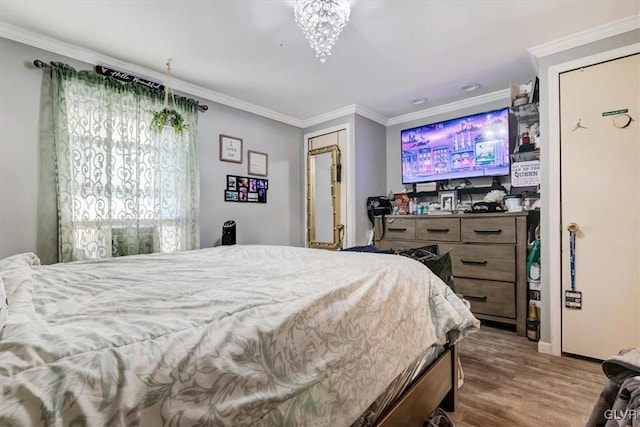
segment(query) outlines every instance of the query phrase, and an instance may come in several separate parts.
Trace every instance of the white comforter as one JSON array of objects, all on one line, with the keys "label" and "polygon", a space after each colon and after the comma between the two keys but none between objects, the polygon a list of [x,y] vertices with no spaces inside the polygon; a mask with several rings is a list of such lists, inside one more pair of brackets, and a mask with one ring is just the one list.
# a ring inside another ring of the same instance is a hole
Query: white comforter
[{"label": "white comforter", "polygon": [[316,425],[331,426],[350,425],[389,383],[424,349],[448,332],[450,341],[478,328],[479,323],[457,297],[421,263],[399,256],[328,251],[276,246],[227,246],[182,253],[133,256],[108,260],[41,266],[34,254],[22,254],[0,261],[0,275],[9,299],[9,321],[0,334],[0,426],[53,425],[213,425],[245,426]]}]

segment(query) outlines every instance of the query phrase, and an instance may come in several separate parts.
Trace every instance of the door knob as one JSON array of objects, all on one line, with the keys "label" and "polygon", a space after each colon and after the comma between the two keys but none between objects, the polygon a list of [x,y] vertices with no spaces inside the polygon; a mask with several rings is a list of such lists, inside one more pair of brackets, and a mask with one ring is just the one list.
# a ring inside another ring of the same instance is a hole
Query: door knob
[{"label": "door knob", "polygon": [[578,225],[579,224],[574,223],[570,223],[567,227],[568,232],[577,233],[580,229]]}]

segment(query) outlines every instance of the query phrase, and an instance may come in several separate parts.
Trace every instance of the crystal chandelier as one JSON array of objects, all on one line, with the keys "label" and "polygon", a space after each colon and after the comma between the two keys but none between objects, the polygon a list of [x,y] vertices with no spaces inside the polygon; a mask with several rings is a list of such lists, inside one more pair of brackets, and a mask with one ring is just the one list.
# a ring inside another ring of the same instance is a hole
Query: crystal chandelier
[{"label": "crystal chandelier", "polygon": [[295,11],[295,19],[311,46],[316,52],[316,56],[324,63],[331,53],[331,49],[349,19],[350,13],[350,4],[349,0],[296,0]]}]

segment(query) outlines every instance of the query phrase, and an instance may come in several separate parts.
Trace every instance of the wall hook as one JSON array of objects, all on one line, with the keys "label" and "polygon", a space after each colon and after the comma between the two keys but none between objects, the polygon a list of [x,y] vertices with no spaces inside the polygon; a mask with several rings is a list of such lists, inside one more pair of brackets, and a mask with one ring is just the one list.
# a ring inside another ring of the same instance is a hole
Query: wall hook
[{"label": "wall hook", "polygon": [[577,123],[573,129],[572,132],[575,131],[580,128],[585,129],[587,129],[587,127],[582,125],[581,123],[581,119],[579,119]]}]

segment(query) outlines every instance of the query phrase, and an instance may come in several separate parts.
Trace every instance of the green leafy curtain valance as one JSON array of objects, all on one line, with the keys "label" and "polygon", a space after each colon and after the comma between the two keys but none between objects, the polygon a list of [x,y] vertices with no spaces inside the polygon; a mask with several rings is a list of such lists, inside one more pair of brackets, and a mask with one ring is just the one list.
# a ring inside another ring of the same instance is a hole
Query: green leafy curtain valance
[{"label": "green leafy curtain valance", "polygon": [[189,131],[177,136],[170,127],[159,134],[150,131],[151,111],[163,109],[163,93],[134,83],[125,83],[87,71],[77,71],[68,65],[54,62],[52,68],[54,111],[54,137],[56,161],[59,243],[59,261],[70,261],[143,253],[188,250],[199,247],[199,177],[196,146],[197,102],[176,96],[175,109],[184,117]]},{"label": "green leafy curtain valance", "polygon": [[[59,62],[51,62],[52,72],[54,72],[62,79],[75,79],[90,83],[97,84],[121,93],[130,93],[156,100],[163,101],[165,93],[133,82],[123,82],[114,78],[100,75],[90,70],[78,70],[67,64]],[[174,99],[177,105],[184,109],[197,109],[199,103],[195,100],[180,96],[175,96]]]}]

